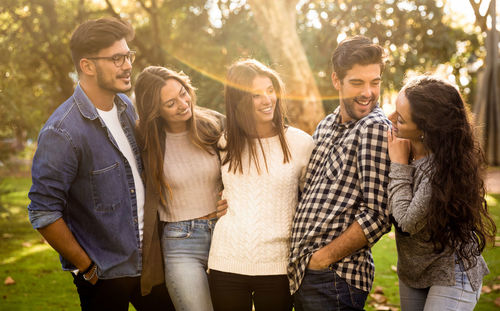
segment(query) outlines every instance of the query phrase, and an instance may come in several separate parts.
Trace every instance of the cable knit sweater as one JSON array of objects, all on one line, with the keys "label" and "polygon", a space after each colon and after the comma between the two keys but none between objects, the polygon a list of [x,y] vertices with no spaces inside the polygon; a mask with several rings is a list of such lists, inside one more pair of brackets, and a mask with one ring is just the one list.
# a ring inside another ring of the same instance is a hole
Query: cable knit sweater
[{"label": "cable knit sweater", "polygon": [[[298,201],[299,180],[303,177],[314,145],[311,136],[300,130],[289,126],[285,134],[292,157],[290,163],[283,163],[283,154],[278,136],[261,139],[267,162],[268,171],[266,171],[262,154],[258,152],[261,171],[259,176],[254,162],[249,166],[244,166],[243,174],[239,173],[228,172],[228,162],[221,168],[224,187],[224,196],[227,200],[229,208],[226,215],[219,219],[214,230],[208,264],[209,269],[245,275],[271,275],[286,274],[289,254],[291,227],[293,218]],[[248,149],[243,153],[242,164],[248,163]],[[226,144],[222,137],[221,145]]]}]

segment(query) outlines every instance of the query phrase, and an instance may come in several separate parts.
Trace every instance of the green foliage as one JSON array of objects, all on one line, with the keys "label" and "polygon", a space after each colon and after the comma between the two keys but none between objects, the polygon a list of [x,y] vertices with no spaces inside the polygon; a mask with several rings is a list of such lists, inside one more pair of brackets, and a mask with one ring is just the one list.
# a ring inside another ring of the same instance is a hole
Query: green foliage
[{"label": "green foliage", "polygon": [[0,124],[0,137],[18,137],[24,130],[29,137],[34,137],[49,114],[65,99],[71,95],[73,87],[73,83],[69,76],[72,69],[71,59],[68,48],[68,35],[74,27],[75,20],[74,9],[77,1],[65,1],[68,5],[56,5],[54,1],[49,0],[27,1],[7,0],[2,2],[2,10],[0,14],[0,53],[2,57],[0,63],[0,110],[3,120]]},{"label": "green foliage", "polygon": [[[442,8],[433,0],[411,0],[405,1],[383,0],[350,0],[344,1],[310,0],[304,3],[298,14],[298,30],[313,70],[316,74],[318,86],[322,95],[327,98],[325,110],[331,111],[332,102],[331,98],[336,95],[335,91],[331,86],[330,78],[331,70],[331,55],[337,44],[337,37],[345,36],[363,35],[372,38],[385,48],[388,53],[388,58],[383,77],[382,88],[387,91],[397,90],[402,86],[406,73],[410,70],[422,73],[432,71],[440,64],[449,63],[454,67],[453,74],[459,76],[459,70],[467,65],[467,63],[480,57],[478,50],[479,44],[478,34],[467,34],[461,29],[453,29],[447,21]],[[464,49],[458,49],[459,44]]]},{"label": "green foliage", "polygon": [[[183,71],[190,76],[198,91],[198,104],[223,112],[223,82],[227,66],[240,57],[254,57],[270,64],[270,59],[256,25],[249,5],[239,0],[209,1],[205,0],[178,1],[174,0],[128,1],[111,0],[104,2],[73,0],[58,1],[46,0],[3,0],[0,14],[0,114],[4,118],[0,124],[0,138],[13,137],[19,140],[36,137],[38,131],[51,112],[71,94],[77,79],[69,53],[69,39],[74,28],[84,20],[106,16],[117,16],[130,21],[136,30],[136,37],[130,45],[139,52],[133,73],[135,75],[148,65],[162,65]],[[389,51],[388,67],[384,74],[383,87],[386,91],[399,89],[407,70],[427,71],[442,63],[452,63],[455,75],[470,62],[482,57],[478,34],[466,34],[462,29],[452,29],[442,10],[434,0],[350,0],[344,1],[322,0],[300,1],[302,5],[297,12],[297,29],[324,101],[326,111],[330,112],[336,105],[336,92],[330,82],[330,57],[340,35],[363,34],[377,40]]]}]

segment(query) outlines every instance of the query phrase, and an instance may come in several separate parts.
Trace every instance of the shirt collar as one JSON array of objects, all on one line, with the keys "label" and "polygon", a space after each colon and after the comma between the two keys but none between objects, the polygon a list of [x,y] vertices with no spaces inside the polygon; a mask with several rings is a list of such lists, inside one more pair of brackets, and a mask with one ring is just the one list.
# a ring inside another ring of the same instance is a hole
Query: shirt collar
[{"label": "shirt collar", "polygon": [[[99,117],[98,113],[95,107],[90,100],[82,88],[81,87],[79,82],[76,87],[74,92],[73,97],[78,108],[83,117],[93,120]],[[121,94],[117,94],[114,98],[114,102],[117,107],[117,110],[119,114],[126,109],[126,105],[122,98],[121,99]]]}]

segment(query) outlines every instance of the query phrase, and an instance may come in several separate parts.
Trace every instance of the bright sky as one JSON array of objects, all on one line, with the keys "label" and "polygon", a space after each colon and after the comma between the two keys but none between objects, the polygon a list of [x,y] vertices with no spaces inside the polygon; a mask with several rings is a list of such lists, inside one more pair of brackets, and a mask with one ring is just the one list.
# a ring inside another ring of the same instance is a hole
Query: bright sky
[{"label": "bright sky", "polygon": [[[463,26],[467,31],[468,25],[470,28],[474,24],[475,16],[472,8],[468,0],[435,0],[439,3],[440,2],[445,3],[444,9],[446,14],[450,16],[452,20],[458,24]],[[491,1],[483,0],[480,9],[480,14],[485,15]],[[500,0],[496,0],[497,18],[497,29],[500,30],[500,26],[498,21],[498,17],[500,13]],[[473,0],[477,3],[481,0]]]},{"label": "bright sky", "polygon": [[447,0],[445,7],[445,12],[449,14],[450,12],[454,18],[454,20],[462,20],[464,24],[473,24],[475,20],[474,12],[468,0]]}]

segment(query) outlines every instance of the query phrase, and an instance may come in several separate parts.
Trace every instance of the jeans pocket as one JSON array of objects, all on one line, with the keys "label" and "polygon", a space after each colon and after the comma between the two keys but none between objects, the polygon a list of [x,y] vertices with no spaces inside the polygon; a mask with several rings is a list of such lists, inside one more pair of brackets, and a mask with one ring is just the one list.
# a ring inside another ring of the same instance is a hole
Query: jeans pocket
[{"label": "jeans pocket", "polygon": [[365,304],[368,294],[368,292],[366,292],[353,286],[347,284],[349,291],[351,299],[352,306],[355,308],[360,308],[358,309],[362,310]]},{"label": "jeans pocket", "polygon": [[176,222],[172,223],[165,223],[165,225],[163,231],[163,237],[166,239],[185,239],[189,238],[192,234],[192,226],[189,224],[185,222]]}]

